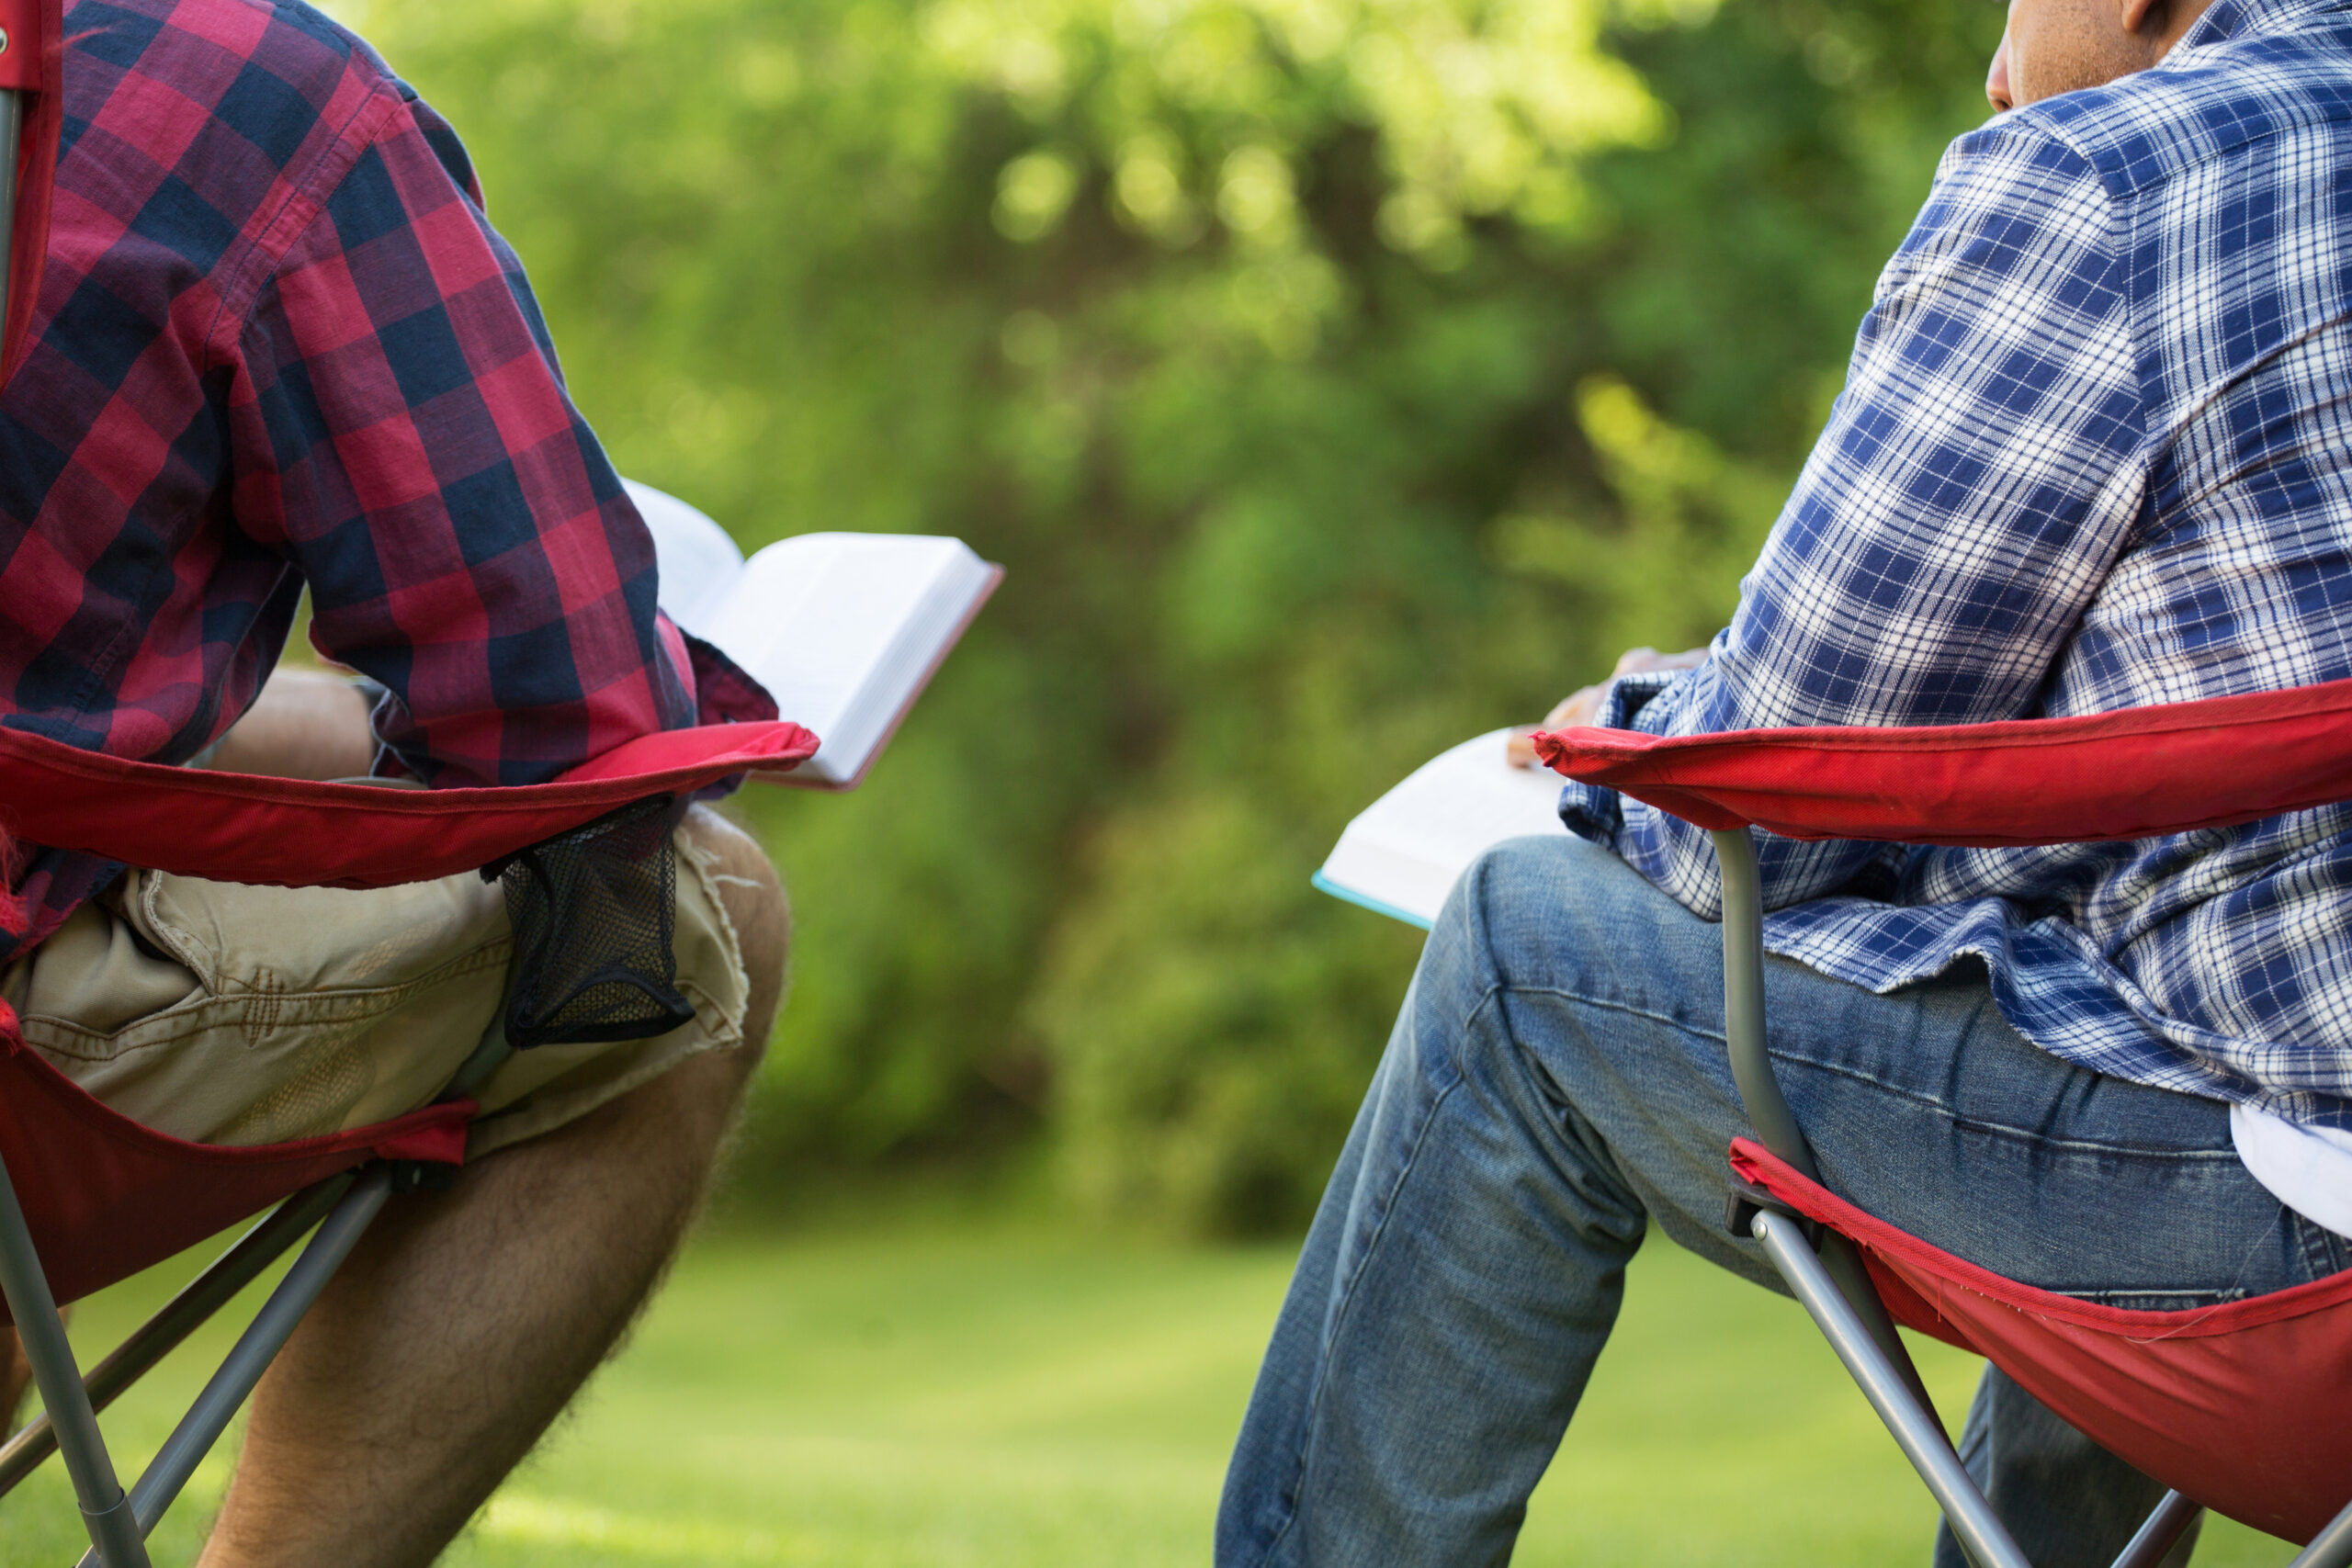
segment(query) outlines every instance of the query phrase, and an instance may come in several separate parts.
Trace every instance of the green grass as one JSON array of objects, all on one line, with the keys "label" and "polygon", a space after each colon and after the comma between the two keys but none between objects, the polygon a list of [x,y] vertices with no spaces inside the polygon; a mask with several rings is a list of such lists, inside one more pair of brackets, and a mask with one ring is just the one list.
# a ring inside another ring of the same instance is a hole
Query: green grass
[{"label": "green grass", "polygon": [[[1225,1456],[1290,1264],[1288,1248],[1182,1251],[1001,1223],[951,1225],[935,1220],[770,1239],[734,1231],[697,1244],[631,1345],[536,1461],[514,1477],[446,1561],[454,1565],[807,1564],[831,1568],[1204,1564]],[[1625,1314],[1569,1439],[1535,1502],[1517,1562],[1532,1565],[1923,1564],[1933,1516],[1925,1496],[1798,1310],[1655,1240],[1635,1264]],[[0,1568],[71,1562],[77,1540],[72,1505],[54,1465],[0,1507]],[[184,1354],[107,1417],[110,1436],[143,1461],[205,1371]],[[178,1277],[167,1268],[88,1303],[75,1326],[85,1346],[110,1342]],[[226,1474],[216,1460],[159,1535],[159,1563],[186,1562]],[[2292,1556],[2283,1544],[2226,1524],[2209,1529],[2199,1568],[2252,1568]],[[1969,1359],[1928,1346],[1922,1367],[1954,1419],[1974,1375]]]}]

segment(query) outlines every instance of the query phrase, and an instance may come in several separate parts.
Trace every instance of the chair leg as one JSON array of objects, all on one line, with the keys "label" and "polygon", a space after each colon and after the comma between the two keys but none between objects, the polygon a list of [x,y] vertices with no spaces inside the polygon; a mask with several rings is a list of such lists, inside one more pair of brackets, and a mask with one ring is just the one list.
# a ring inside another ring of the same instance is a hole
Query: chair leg
[{"label": "chair leg", "polygon": [[[148,1568],[149,1560],[82,1382],[64,1326],[4,1163],[0,1161],[0,1296],[5,1298],[73,1482],[93,1546],[91,1557],[107,1568]],[[22,102],[17,91],[0,91],[0,306],[7,297]]]},{"label": "chair leg", "polygon": [[2197,1522],[2203,1511],[2201,1506],[2177,1491],[2167,1493],[2113,1564],[2113,1568],[2157,1568],[2166,1556]]},{"label": "chair leg", "polygon": [[2293,1561],[2288,1568],[2352,1568],[2352,1504],[2347,1506]]},{"label": "chair leg", "polygon": [[[250,1230],[88,1373],[84,1383],[94,1412],[101,1412],[176,1348],[324,1217],[356,1179],[348,1174],[329,1178],[288,1200]],[[54,1427],[44,1412],[0,1447],[0,1496],[4,1496],[35,1471],[57,1447]]]},{"label": "chair leg", "polygon": [[[218,1440],[293,1331],[392,1193],[396,1180],[391,1168],[381,1165],[326,1179],[281,1203],[83,1379],[67,1353],[62,1374],[72,1384],[72,1394],[52,1399],[43,1383],[44,1404],[51,1411],[79,1404],[96,1435],[95,1416],[144,1375],[315,1225],[316,1233],[129,1495],[124,1496],[100,1444],[106,1488],[111,1488],[132,1556],[123,1555],[120,1542],[98,1543],[82,1561],[84,1568],[147,1568],[143,1541]],[[0,1496],[15,1487],[51,1452],[65,1449],[69,1469],[76,1465],[69,1420],[63,1432],[46,1412],[0,1447]],[[512,1054],[502,1037],[477,1048],[440,1099],[458,1099]],[[11,1190],[0,1221],[12,1217],[45,1302],[49,1292]]]},{"label": "chair leg", "polygon": [[1980,1568],[2032,1568],[1951,1449],[1939,1422],[1917,1397],[1838,1286],[1797,1223],[1781,1214],[1763,1211],[1753,1217],[1750,1230],[1814,1319],[1937,1501],[1963,1549]]},{"label": "chair leg", "polygon": [[[93,1557],[108,1568],[148,1568],[148,1559],[85,1390],[62,1319],[4,1163],[0,1161],[0,1287],[46,1410],[50,1413],[93,1545]],[[6,299],[22,104],[17,91],[0,91],[0,304]]]},{"label": "chair leg", "polygon": [[141,1529],[118,1480],[44,1271],[5,1164],[0,1160],[0,1286],[52,1427],[93,1545],[85,1562],[102,1568],[150,1568]]},{"label": "chair leg", "polygon": [[[392,1170],[380,1163],[364,1170],[319,1228],[131,1491],[128,1501],[141,1538],[152,1530],[224,1431],[297,1325],[386,1203],[391,1192]],[[94,1552],[84,1557],[79,1568],[114,1568],[112,1562]]]},{"label": "chair leg", "polygon": [[[1762,893],[1758,852],[1748,829],[1713,831],[1722,890],[1726,1055],[1745,1110],[1765,1145],[1812,1180],[1822,1180],[1808,1143],[1779,1088],[1770,1059],[1765,1010]],[[1826,1236],[1818,1258],[1916,1402],[1927,1414],[1946,1448],[1951,1441],[1913,1362],[1857,1253],[1843,1237]]]}]

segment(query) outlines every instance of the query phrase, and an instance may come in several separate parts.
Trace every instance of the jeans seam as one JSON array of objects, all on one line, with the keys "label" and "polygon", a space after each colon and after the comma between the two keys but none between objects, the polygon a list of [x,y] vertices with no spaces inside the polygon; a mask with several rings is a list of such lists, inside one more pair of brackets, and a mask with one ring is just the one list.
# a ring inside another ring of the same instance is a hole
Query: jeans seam
[{"label": "jeans seam", "polygon": [[[2167,1161],[2225,1161],[2233,1165],[2239,1162],[2233,1149],[2189,1150],[2159,1150],[2054,1136],[2034,1130],[1971,1117],[1936,1099],[1872,1074],[1769,1048],[1768,1019],[1768,1053],[1774,1058],[1808,1070],[1830,1074],[1869,1086],[1945,1117],[1958,1129],[2030,1142],[2052,1149]],[[1648,1021],[1729,1049],[1724,1035],[1661,1012],[1560,987],[1507,987],[1512,995],[1548,996]]]},{"label": "jeans seam", "polygon": [[[1328,1387],[1330,1359],[1347,1326],[1355,1290],[1385,1236],[1396,1207],[1396,1198],[1413,1172],[1441,1109],[1464,1081],[1459,1064],[1449,1052],[1446,1063],[1452,1078],[1431,1100],[1396,1179],[1385,1195],[1382,1212],[1355,1267],[1340,1287],[1340,1302],[1324,1342],[1325,1353],[1308,1403],[1302,1439],[1293,1472],[1297,1484],[1285,1503],[1285,1515],[1259,1562],[1271,1565],[1298,1519],[1298,1501],[1315,1447],[1322,1397]],[[1458,1034],[1465,1032],[1506,987],[1491,983],[1475,1006],[1464,1014]]]},{"label": "jeans seam", "polygon": [[2282,1204],[2280,1221],[2294,1227],[2298,1248],[2312,1280],[2327,1278],[2344,1270],[2345,1265],[2340,1258],[2341,1246],[2330,1232]]}]

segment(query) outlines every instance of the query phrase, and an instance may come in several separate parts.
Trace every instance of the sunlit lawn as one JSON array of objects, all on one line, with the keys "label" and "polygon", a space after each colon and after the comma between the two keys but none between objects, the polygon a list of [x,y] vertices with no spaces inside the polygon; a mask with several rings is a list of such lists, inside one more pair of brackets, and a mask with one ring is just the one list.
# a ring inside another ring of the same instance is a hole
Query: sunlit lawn
[{"label": "sunlit lawn", "polygon": [[[933,1220],[764,1239],[734,1228],[695,1247],[630,1348],[539,1460],[513,1480],[447,1561],[475,1568],[520,1564],[1105,1565],[1204,1564],[1226,1451],[1289,1265],[1286,1248],[1182,1251],[1013,1224],[953,1224]],[[1797,1310],[1655,1240],[1635,1265],[1625,1316],[1569,1441],[1535,1504],[1518,1562],[1535,1564],[1879,1564],[1924,1562],[1932,1517],[1924,1496]],[[0,1568],[71,1562],[74,1512],[54,1466],[0,1508]],[[108,1417],[115,1438],[143,1459],[202,1372],[185,1356]],[[112,1339],[171,1282],[153,1275],[91,1303],[76,1327],[87,1344]],[[160,1535],[159,1563],[186,1562],[226,1472],[217,1461]],[[2278,1564],[2292,1554],[2283,1544],[2225,1525],[2209,1532],[2200,1565]],[[1928,1378],[1955,1420],[1973,1372],[1967,1359],[1930,1347]]]}]

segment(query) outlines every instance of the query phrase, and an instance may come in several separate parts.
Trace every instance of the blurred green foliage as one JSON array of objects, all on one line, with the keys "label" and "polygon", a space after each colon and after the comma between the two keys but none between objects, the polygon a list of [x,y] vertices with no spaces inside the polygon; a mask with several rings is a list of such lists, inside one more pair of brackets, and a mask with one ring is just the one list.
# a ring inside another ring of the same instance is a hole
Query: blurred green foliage
[{"label": "blurred green foliage", "polygon": [[781,859],[798,907],[795,990],[755,1106],[752,1160],[783,1174],[1043,1139],[1069,1190],[1108,1215],[1225,1231],[1295,1223],[1319,1189],[1411,971],[1414,933],[1313,895],[1306,880],[1350,815],[1442,745],[1543,710],[1633,642],[1684,647],[1713,633],[1825,413],[1875,273],[1919,202],[1942,142],[1983,117],[1979,83],[2002,18],[1988,0],[477,0],[341,6],[459,128],[543,296],[577,396],[627,471],[701,503],[751,544],[815,527],[956,533],[1011,569],[1010,581],[865,790],[843,799],[761,791],[746,805]]}]

